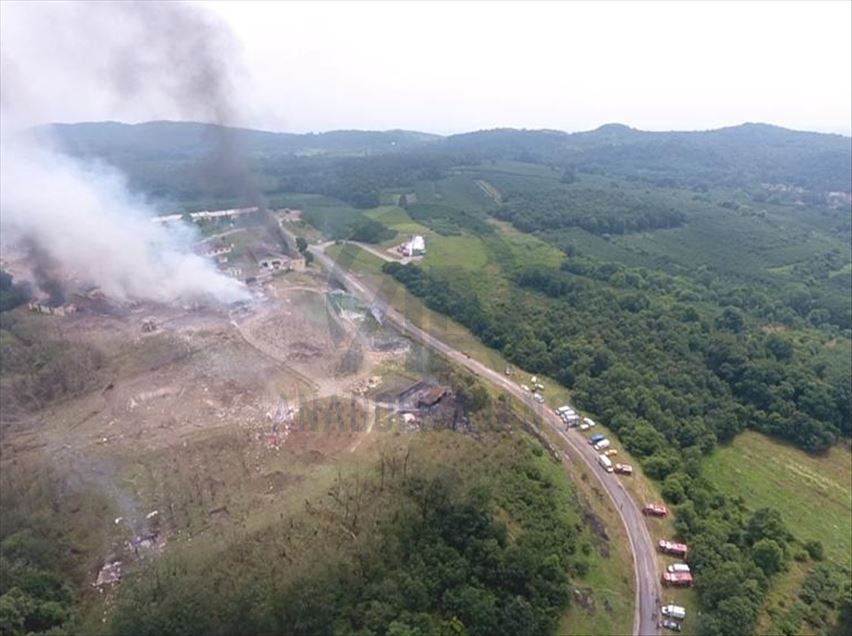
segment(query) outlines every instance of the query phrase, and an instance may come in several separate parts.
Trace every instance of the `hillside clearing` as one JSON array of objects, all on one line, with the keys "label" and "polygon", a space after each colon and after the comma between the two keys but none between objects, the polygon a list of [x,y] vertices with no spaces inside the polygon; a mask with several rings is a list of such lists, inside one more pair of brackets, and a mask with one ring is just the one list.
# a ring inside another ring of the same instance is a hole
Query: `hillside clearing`
[{"label": "hillside clearing", "polygon": [[800,541],[817,540],[822,542],[828,559],[849,565],[852,560],[852,487],[849,480],[852,469],[852,454],[847,447],[834,446],[825,456],[810,455],[791,446],[777,442],[755,432],[745,432],[738,436],[731,444],[719,447],[708,459],[704,469],[706,477],[726,494],[742,496],[750,508],[775,507],[780,511],[789,529]]}]

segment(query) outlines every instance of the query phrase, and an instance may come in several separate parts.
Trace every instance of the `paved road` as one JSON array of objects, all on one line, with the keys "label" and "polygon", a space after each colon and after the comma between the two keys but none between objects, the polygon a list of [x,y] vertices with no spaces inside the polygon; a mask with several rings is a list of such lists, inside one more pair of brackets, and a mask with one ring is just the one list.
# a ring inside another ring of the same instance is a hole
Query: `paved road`
[{"label": "paved road", "polygon": [[[519,399],[538,414],[550,427],[568,443],[599,481],[612,500],[627,531],[634,560],[634,573],[636,584],[636,595],[633,631],[635,635],[647,636],[658,634],[656,614],[660,590],[654,544],[640,509],[615,475],[605,473],[597,464],[598,453],[588,444],[588,440],[577,431],[566,431],[562,420],[548,408],[535,402],[530,394],[502,374],[471,358],[408,321],[402,314],[386,303],[382,302],[384,317],[401,331],[458,363]],[[339,280],[345,283],[349,291],[368,304],[377,300],[377,293],[354,275],[338,266],[334,260],[324,253],[325,245],[312,247],[318,261]]]}]

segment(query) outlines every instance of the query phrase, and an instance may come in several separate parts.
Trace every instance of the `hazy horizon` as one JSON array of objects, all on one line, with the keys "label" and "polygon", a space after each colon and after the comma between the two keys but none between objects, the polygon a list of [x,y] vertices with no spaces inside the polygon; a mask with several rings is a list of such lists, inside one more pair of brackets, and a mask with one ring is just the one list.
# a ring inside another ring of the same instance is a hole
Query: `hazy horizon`
[{"label": "hazy horizon", "polygon": [[[176,50],[149,49],[137,23],[120,18],[115,4],[3,2],[1,25],[4,93],[14,93],[21,123],[100,121],[207,120],[254,129],[299,133],[335,130],[409,130],[445,134],[506,127],[582,131],[615,121],[640,130],[709,130],[755,121],[792,129],[852,135],[852,2],[642,3],[479,3],[339,3],[191,2],[199,29],[180,29],[156,17],[147,24]],[[203,44],[215,49],[233,108],[224,120],[169,94],[168,67],[191,62],[185,55]],[[132,54],[150,76],[129,73],[121,61]],[[136,12],[131,2],[123,11]]]},{"label": "hazy horizon", "polygon": [[[332,128],[321,130],[310,130],[298,132],[242,125],[227,125],[225,127],[278,134],[294,134],[315,135],[338,132],[392,132],[399,131],[432,135],[440,137],[449,137],[455,135],[502,130],[546,131],[570,134],[592,132],[606,126],[625,126],[637,132],[674,132],[679,133],[706,132],[749,125],[769,126],[796,132],[835,135],[852,138],[850,132],[792,128],[770,122],[750,121],[712,128],[678,129],[663,129],[655,130],[639,128],[623,122],[610,121],[602,123],[591,128],[568,130],[551,127],[536,128],[507,126],[488,128],[480,128],[455,132],[438,132],[405,128]],[[215,122],[189,119],[156,119],[133,121],[125,121],[113,119],[101,120],[53,121],[38,125],[74,125],[97,124],[143,125],[157,123],[197,124],[208,125],[222,125]]]}]

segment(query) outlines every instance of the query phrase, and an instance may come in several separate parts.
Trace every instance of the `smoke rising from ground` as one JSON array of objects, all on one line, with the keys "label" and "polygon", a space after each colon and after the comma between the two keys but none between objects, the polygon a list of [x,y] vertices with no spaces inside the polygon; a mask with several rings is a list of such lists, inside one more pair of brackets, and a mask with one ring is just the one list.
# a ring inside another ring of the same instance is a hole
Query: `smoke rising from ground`
[{"label": "smoke rising from ground", "polygon": [[104,167],[81,165],[66,157],[32,144],[6,144],[1,167],[3,224],[4,239],[17,238],[34,247],[37,258],[32,259],[33,271],[43,289],[45,262],[50,262],[50,281],[57,281],[56,271],[60,265],[64,273],[84,283],[98,285],[107,296],[121,300],[143,299],[167,302],[182,298],[205,299],[229,302],[246,296],[242,284],[217,272],[210,262],[188,250],[187,237],[151,222],[149,208],[128,194],[122,176]]},{"label": "smoke rising from ground", "polygon": [[[84,283],[97,285],[112,298],[169,301],[184,298],[232,301],[247,295],[242,284],[219,273],[210,262],[190,252],[191,233],[166,229],[151,222],[152,208],[128,191],[124,178],[109,166],[82,162],[63,155],[42,134],[37,137],[26,130],[27,122],[51,100],[87,100],[87,89],[127,111],[129,119],[140,111],[228,125],[239,122],[236,60],[240,54],[228,31],[195,6],[173,3],[114,3],[37,3],[3,6],[2,86],[0,141],[0,222],[4,244],[20,243],[29,255],[33,277],[56,298],[57,268]],[[216,138],[213,155],[204,160],[212,173],[238,181],[246,198],[256,203],[259,199],[246,166],[226,129]]]}]

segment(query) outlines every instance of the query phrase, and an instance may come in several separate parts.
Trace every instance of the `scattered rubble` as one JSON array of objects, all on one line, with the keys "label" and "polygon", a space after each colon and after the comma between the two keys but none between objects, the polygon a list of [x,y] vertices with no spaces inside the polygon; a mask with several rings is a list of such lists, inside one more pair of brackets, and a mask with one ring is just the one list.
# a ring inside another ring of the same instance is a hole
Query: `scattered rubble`
[{"label": "scattered rubble", "polygon": [[367,378],[362,378],[357,380],[350,386],[349,391],[354,394],[359,395],[364,395],[381,384],[383,379],[379,376],[370,376]]},{"label": "scattered rubble", "polygon": [[118,560],[114,560],[104,563],[99,572],[94,586],[97,587],[118,583],[122,575],[122,561]]},{"label": "scattered rubble", "polygon": [[76,304],[67,304],[56,306],[50,306],[33,301],[27,304],[29,310],[35,313],[39,313],[49,315],[64,316],[78,312]]},{"label": "scattered rubble", "polygon": [[153,317],[148,317],[142,321],[141,329],[142,333],[152,333],[157,331],[158,327],[156,321]]}]

